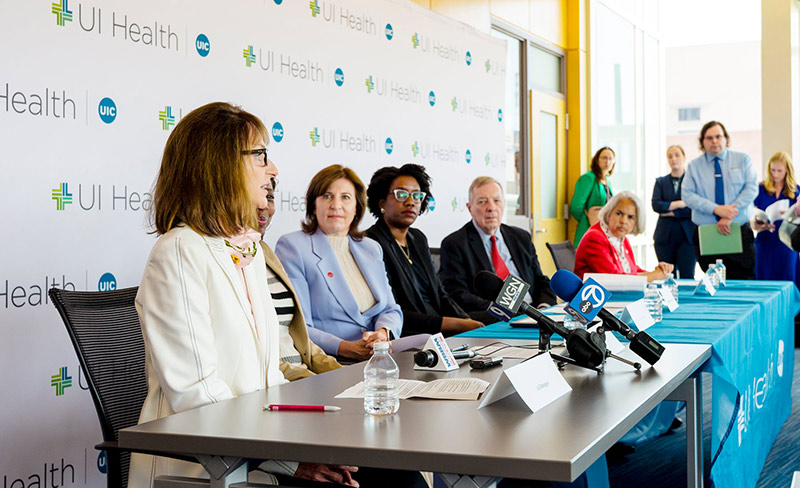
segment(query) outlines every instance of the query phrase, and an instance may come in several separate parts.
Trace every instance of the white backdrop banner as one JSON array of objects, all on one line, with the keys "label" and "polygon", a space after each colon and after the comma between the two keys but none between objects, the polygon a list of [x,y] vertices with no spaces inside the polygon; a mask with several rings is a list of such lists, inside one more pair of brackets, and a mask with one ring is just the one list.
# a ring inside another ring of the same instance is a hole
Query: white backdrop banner
[{"label": "white backdrop banner", "polygon": [[[304,196],[308,180],[320,169],[336,162],[353,168],[367,184],[377,168],[413,162],[424,165],[433,178],[432,211],[421,216],[417,223],[434,246],[469,219],[465,206],[469,181],[484,174],[504,182],[505,154],[503,132],[506,43],[403,0],[248,0],[214,1],[0,0],[0,168],[5,186],[2,196],[3,253],[0,257],[0,360],[3,400],[0,404],[0,439],[5,447],[0,462],[1,488],[104,486],[105,459],[92,447],[102,439],[86,383],[62,323],[45,293],[51,286],[82,290],[107,290],[138,285],[146,258],[155,240],[146,222],[153,184],[166,138],[184,114],[208,101],[230,101],[259,116],[270,130],[270,157],[280,169],[277,213],[266,240],[272,245],[281,234],[297,230],[305,210]],[[362,229],[373,222],[367,215]]]}]

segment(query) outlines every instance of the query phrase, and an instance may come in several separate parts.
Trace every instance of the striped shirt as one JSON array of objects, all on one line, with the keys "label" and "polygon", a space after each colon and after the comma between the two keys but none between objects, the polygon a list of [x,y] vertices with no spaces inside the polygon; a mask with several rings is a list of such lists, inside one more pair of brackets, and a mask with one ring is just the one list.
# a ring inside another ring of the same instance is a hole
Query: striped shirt
[{"label": "striped shirt", "polygon": [[302,364],[302,359],[300,354],[294,346],[293,340],[289,333],[289,327],[294,315],[295,302],[291,293],[285,285],[269,267],[267,267],[268,285],[272,300],[277,314],[280,327],[280,360],[293,364]]}]

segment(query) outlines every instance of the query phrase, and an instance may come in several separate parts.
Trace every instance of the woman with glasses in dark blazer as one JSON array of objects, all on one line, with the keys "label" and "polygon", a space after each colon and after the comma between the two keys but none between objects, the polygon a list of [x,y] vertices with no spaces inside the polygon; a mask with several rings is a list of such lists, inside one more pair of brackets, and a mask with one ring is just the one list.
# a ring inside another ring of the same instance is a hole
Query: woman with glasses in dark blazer
[{"label": "woman with glasses in dark blazer", "polygon": [[452,335],[483,326],[480,322],[471,319],[445,292],[433,267],[429,245],[423,232],[411,227],[419,216],[427,210],[431,192],[430,187],[431,179],[422,166],[415,164],[406,164],[400,167],[383,167],[372,176],[367,192],[369,210],[377,218],[377,222],[366,231],[367,235],[381,245],[386,269],[395,299],[403,312],[403,336],[425,333],[432,334],[442,332],[446,335]]},{"label": "woman with glasses in dark blazer", "polygon": [[685,153],[681,145],[673,145],[668,148],[667,153],[668,162],[670,167],[670,174],[657,178],[652,195],[652,208],[659,216],[653,238],[655,251],[659,261],[674,263],[680,278],[693,279],[696,261],[693,240],[695,225],[691,219],[691,211],[681,197],[681,189],[686,168]]}]

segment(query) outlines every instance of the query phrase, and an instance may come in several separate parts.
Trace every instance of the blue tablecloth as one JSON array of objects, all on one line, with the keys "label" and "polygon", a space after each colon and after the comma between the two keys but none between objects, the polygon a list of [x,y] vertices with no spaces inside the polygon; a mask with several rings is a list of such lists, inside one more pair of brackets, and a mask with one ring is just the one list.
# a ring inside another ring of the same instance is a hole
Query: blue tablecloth
[{"label": "blue tablecloth", "polygon": [[[794,365],[794,317],[800,309],[800,294],[793,283],[780,281],[730,281],[713,298],[704,292],[691,296],[692,287],[681,286],[679,296],[680,307],[673,313],[665,312],[663,321],[646,330],[661,343],[687,343],[708,344],[712,345],[712,355],[702,370],[713,374],[711,480],[718,487],[755,487],[768,453],[781,427],[790,414],[792,377]],[[530,340],[539,336],[537,330],[513,328],[505,323],[498,323],[463,334],[459,337],[471,337]]]}]

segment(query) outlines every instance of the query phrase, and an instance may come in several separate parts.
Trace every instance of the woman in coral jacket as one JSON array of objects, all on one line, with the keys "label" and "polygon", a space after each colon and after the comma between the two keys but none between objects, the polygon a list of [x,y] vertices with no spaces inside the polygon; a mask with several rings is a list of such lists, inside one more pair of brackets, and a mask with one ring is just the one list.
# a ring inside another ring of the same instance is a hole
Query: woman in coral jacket
[{"label": "woman in coral jacket", "polygon": [[599,221],[590,227],[581,240],[577,250],[574,272],[582,278],[585,273],[598,273],[644,275],[651,281],[665,278],[667,273],[672,272],[674,265],[660,261],[653,271],[648,272],[637,265],[629,242],[627,238],[628,234],[636,235],[644,231],[644,221],[641,202],[633,193],[625,191],[616,195],[599,211]]}]

